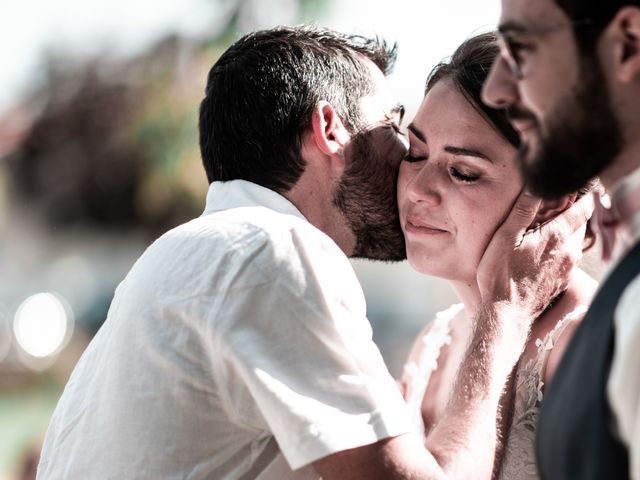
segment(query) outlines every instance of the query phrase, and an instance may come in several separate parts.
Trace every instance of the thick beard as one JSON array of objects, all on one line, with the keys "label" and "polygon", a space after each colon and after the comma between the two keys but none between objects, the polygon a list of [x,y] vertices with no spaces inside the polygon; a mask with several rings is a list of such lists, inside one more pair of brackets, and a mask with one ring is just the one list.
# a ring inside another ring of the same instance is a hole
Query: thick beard
[{"label": "thick beard", "polygon": [[351,155],[346,159],[347,167],[334,193],[334,203],[343,214],[355,236],[356,244],[351,257],[387,261],[401,261],[406,259],[405,240],[400,226],[396,195],[397,188],[398,162],[387,158],[378,152],[372,140],[374,132],[366,131],[355,135],[352,141]]},{"label": "thick beard", "polygon": [[583,188],[613,162],[623,146],[619,124],[611,105],[611,99],[601,67],[598,60],[582,55],[580,65],[580,83],[573,96],[568,96],[548,118],[547,135],[539,134],[538,142],[539,148],[536,152],[523,143],[519,155],[519,163],[523,177],[530,190],[536,195],[546,199],[555,199]]}]

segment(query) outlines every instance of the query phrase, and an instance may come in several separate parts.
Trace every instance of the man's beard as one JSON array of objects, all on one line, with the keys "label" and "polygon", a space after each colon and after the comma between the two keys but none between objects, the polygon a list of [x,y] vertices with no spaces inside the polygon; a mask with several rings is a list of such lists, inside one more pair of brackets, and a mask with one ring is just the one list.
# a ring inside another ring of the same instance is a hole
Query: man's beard
[{"label": "man's beard", "polygon": [[[580,84],[573,95],[569,94],[547,118],[546,135],[540,132],[538,123],[538,150],[534,152],[529,145],[522,144],[519,155],[519,163],[524,181],[534,194],[546,199],[554,199],[582,189],[596,176],[612,163],[621,150],[623,145],[619,123],[612,109],[611,99],[601,67],[597,59],[581,55]],[[517,113],[517,107],[512,117],[528,117],[527,112]]]},{"label": "man's beard", "polygon": [[399,261],[406,259],[406,251],[405,242],[400,225],[396,196],[399,163],[404,155],[404,150],[399,152],[397,145],[387,148],[391,142],[398,142],[395,131],[390,127],[380,127],[354,135],[349,150],[345,154],[346,168],[334,194],[334,203],[343,214],[355,236],[356,243],[351,257],[374,260]]}]

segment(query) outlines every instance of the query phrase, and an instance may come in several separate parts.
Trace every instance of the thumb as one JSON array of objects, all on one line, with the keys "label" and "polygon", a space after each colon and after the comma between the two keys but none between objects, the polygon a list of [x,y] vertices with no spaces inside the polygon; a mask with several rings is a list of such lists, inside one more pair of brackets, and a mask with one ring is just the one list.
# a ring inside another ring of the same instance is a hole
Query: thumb
[{"label": "thumb", "polygon": [[550,221],[545,223],[536,232],[543,242],[556,241],[562,244],[576,232],[581,230],[593,213],[594,207],[594,199],[593,195],[585,195],[576,201],[573,205]]},{"label": "thumb", "polygon": [[527,189],[523,189],[514,204],[509,214],[501,226],[496,233],[500,235],[506,240],[510,240],[515,246],[519,246],[526,231],[533,222],[538,211],[542,200],[538,197],[533,196]]}]

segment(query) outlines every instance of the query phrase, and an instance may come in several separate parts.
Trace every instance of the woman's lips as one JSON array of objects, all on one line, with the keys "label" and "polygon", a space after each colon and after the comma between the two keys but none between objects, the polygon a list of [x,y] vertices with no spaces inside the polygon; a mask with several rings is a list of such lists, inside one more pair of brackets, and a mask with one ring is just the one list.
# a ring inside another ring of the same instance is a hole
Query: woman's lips
[{"label": "woman's lips", "polygon": [[405,226],[405,233],[409,234],[420,235],[439,235],[448,233],[447,231],[439,228],[435,226],[416,220],[407,219]]}]

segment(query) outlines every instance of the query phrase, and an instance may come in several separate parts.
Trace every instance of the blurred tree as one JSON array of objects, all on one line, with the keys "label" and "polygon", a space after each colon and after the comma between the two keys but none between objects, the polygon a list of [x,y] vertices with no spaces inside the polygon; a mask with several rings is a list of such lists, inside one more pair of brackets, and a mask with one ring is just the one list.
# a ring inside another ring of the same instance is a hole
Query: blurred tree
[{"label": "blurred tree", "polygon": [[206,186],[203,178],[198,186],[182,169],[198,167],[196,125],[197,97],[202,90],[195,79],[202,78],[199,66],[206,55],[177,37],[169,37],[140,57],[128,61],[96,60],[76,66],[66,59],[51,55],[47,60],[47,78],[45,86],[22,106],[34,117],[23,139],[6,158],[12,180],[12,192],[19,204],[26,205],[50,226],[82,225],[126,228],[136,225],[155,233],[196,212],[197,199]]},{"label": "blurred tree", "polygon": [[[11,136],[15,143],[9,149],[0,140],[0,154],[5,156],[10,178],[9,187],[13,201],[25,214],[34,215],[51,227],[83,226],[92,228],[141,229],[153,235],[200,213],[207,184],[200,162],[197,131],[197,110],[209,68],[230,42],[239,36],[239,32],[281,23],[294,23],[301,18],[309,20],[319,14],[329,2],[313,0],[238,0],[232,1],[216,0],[212,3],[221,11],[210,34],[193,38],[167,36],[137,58],[123,60],[104,56],[87,61],[73,60],[59,53],[49,53],[45,61],[45,83],[10,114],[29,121],[20,123],[20,131]],[[11,123],[0,118],[0,125]]]}]

